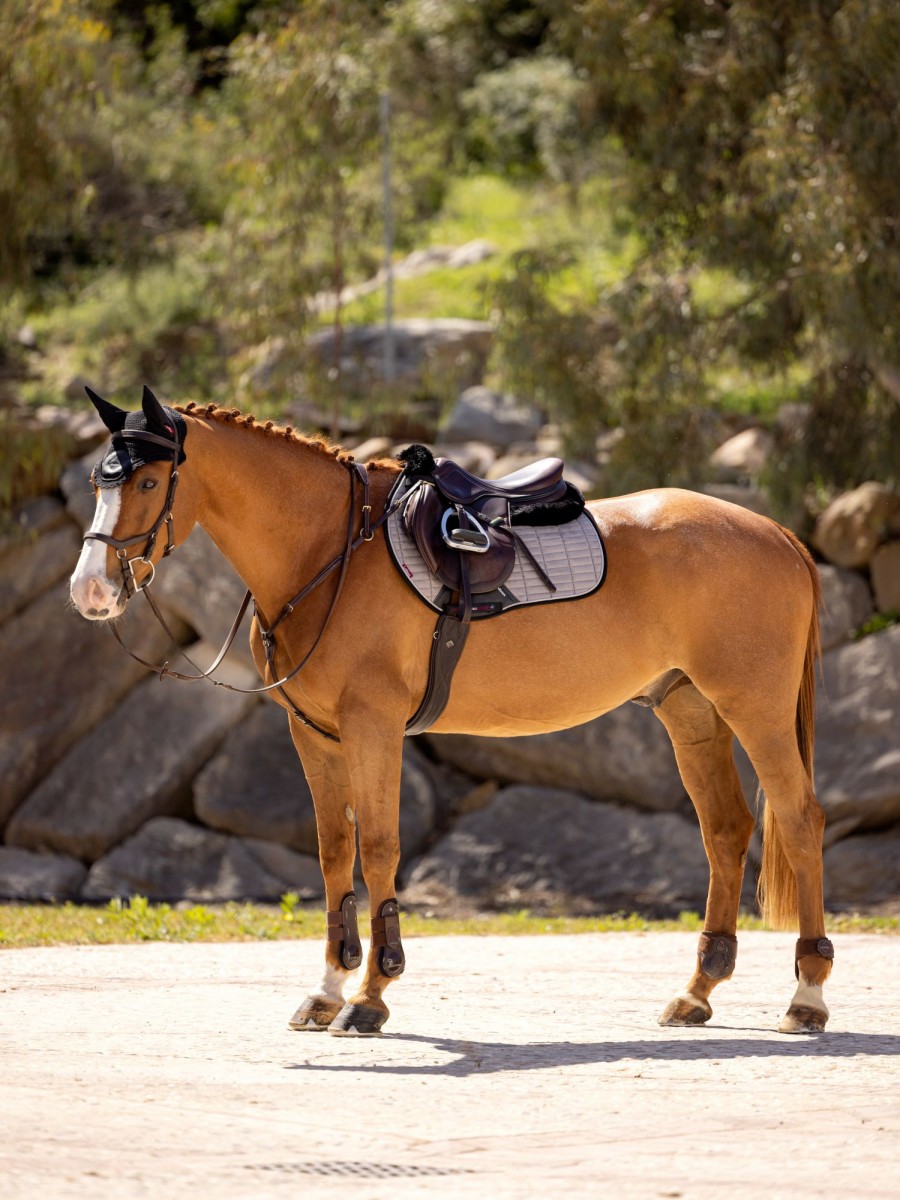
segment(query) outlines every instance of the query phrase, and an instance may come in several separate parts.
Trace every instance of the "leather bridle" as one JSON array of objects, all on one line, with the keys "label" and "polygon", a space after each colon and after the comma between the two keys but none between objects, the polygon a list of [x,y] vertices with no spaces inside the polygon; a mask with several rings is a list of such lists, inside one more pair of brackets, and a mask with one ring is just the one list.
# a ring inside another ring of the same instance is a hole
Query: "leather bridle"
[{"label": "leather bridle", "polygon": [[[172,670],[167,662],[160,664],[148,662],[126,645],[114,624],[110,626],[114,637],[133,659],[162,678],[167,676],[186,682],[206,680],[214,685],[245,694],[263,694],[277,690],[294,716],[302,723],[331,741],[340,742],[337,735],[321,727],[298,708],[283,689],[301,671],[319,645],[335,611],[344,583],[352,554],[361,544],[374,540],[375,534],[399,505],[397,501],[372,522],[368,472],[363,464],[353,461],[348,463],[350,487],[347,533],[343,551],[322,568],[309,583],[285,604],[270,625],[266,627],[251,592],[247,590],[224,643],[210,667],[205,672],[182,649],[151,594],[150,585],[155,573],[151,559],[160,529],[165,523],[167,542],[162,557],[168,556],[174,549],[172,506],[178,481],[178,467],[181,441],[140,430],[124,430],[112,433],[113,440],[141,439],[171,449],[172,466],[166,498],[160,514],[150,529],[127,538],[119,538],[93,531],[84,533],[83,540],[99,540],[116,550],[122,572],[127,601],[138,591],[142,592],[158,622],[179,654],[198,674],[191,675]],[[248,607],[252,601],[269,670],[275,676],[276,630],[301,602],[335,571],[339,570],[337,585],[323,623],[310,648],[296,666],[273,683],[255,688],[242,688],[213,677],[234,641]],[[362,483],[362,525],[356,537],[356,487]],[[134,562],[146,563],[151,569],[148,577],[138,584],[132,566]],[[145,546],[140,554],[128,557],[128,548],[145,539]]]},{"label": "leather bridle", "polygon": [[[122,573],[127,602],[135,593],[148,587],[155,574],[155,566],[150,558],[155,547],[160,528],[165,524],[167,541],[162,557],[167,557],[174,549],[172,508],[179,478],[178,467],[181,444],[177,437],[168,438],[144,430],[122,430],[111,433],[113,442],[119,441],[142,440],[171,450],[172,464],[167,493],[161,512],[150,529],[127,538],[116,538],[111,535],[89,530],[83,536],[83,540],[98,540],[115,549]],[[141,584],[137,584],[132,562],[144,563],[150,567],[150,573]],[[142,553],[129,557],[127,549],[143,539],[147,539]]]}]

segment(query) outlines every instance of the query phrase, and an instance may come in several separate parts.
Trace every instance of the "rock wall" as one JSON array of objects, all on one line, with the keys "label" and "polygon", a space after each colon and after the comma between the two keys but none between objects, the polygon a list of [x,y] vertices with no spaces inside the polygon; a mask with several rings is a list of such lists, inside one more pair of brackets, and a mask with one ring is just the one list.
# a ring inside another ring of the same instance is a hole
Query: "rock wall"
[{"label": "rock wall", "polygon": [[[308,900],[323,897],[312,801],[281,710],[270,701],[155,679],[123,653],[104,627],[84,621],[68,604],[67,583],[94,507],[87,476],[94,452],[68,466],[57,494],[28,502],[16,512],[13,531],[0,541],[0,897],[24,900],[58,898],[99,900],[138,893],[160,900],[276,899],[289,890]],[[629,705],[572,730],[522,739],[425,736],[408,741],[404,755],[401,807],[402,876],[406,902],[441,911],[514,907],[573,912],[636,910],[660,916],[704,907],[708,874],[699,832],[664,731],[648,710]],[[815,545],[836,560],[819,564],[823,588],[823,683],[818,697],[817,792],[826,814],[826,896],[832,908],[900,907],[900,627],[883,618],[899,605],[900,501],[888,488],[866,485],[822,515]],[[180,641],[198,661],[210,661],[243,595],[243,584],[199,530],[159,572],[157,593]],[[492,477],[557,448],[558,440],[533,408],[479,387],[464,394],[446,424],[455,458]],[[120,628],[137,652],[156,661],[171,654],[148,611],[135,600]],[[757,469],[765,440],[748,438],[718,455],[723,487],[740,488],[741,454]],[[232,679],[252,685],[255,675],[243,636],[225,666]],[[885,628],[855,640],[854,634],[880,612]],[[756,782],[744,758],[741,775],[751,800]],[[583,486],[590,487],[591,464],[574,465]],[[750,871],[743,900],[753,907]]]}]

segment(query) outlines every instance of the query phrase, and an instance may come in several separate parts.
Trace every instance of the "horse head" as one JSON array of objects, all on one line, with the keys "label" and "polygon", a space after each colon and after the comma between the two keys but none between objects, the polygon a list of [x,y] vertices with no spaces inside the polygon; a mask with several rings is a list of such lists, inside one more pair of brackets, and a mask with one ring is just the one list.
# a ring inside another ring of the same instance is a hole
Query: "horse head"
[{"label": "horse head", "polygon": [[185,461],[186,422],[180,414],[162,404],[145,385],[140,411],[125,412],[87,388],[87,393],[113,438],[90,475],[97,501],[93,523],[84,537],[84,547],[71,579],[70,590],[73,602],[81,614],[90,620],[106,620],[122,614],[128,598],[152,579],[156,563],[174,548],[173,506],[181,462]]}]

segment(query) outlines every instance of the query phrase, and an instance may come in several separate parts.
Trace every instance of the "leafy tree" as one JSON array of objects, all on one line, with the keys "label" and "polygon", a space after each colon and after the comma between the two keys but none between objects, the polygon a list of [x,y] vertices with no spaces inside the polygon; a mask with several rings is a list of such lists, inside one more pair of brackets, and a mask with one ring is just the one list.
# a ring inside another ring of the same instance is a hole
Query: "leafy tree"
[{"label": "leafy tree", "polygon": [[[710,364],[728,347],[745,362],[786,363],[803,355],[813,366],[809,436],[794,452],[794,466],[822,484],[846,485],[875,472],[900,477],[900,419],[896,378],[900,280],[900,233],[896,182],[900,175],[900,8],[890,0],[832,0],[787,5],[778,0],[677,0],[658,6],[642,0],[584,0],[576,6],[552,4],[559,40],[590,85],[594,121],[620,141],[630,161],[631,207],[639,219],[661,279],[676,261],[682,269],[698,265],[728,268],[745,286],[741,302],[708,320],[702,337],[694,326],[668,331],[672,347],[686,361],[699,352]],[[839,407],[866,436],[837,444],[826,428]],[[630,341],[644,337],[640,325],[623,330]]]},{"label": "leafy tree", "polygon": [[236,151],[227,162],[234,191],[228,222],[230,238],[228,285],[239,295],[245,331],[256,338],[277,336],[288,344],[279,366],[288,379],[305,367],[304,339],[312,298],[327,295],[333,333],[325,373],[307,372],[307,382],[322,394],[331,394],[334,412],[346,385],[342,377],[344,289],[351,278],[371,276],[380,264],[383,207],[380,97],[389,87],[394,93],[392,141],[394,148],[393,202],[398,225],[410,230],[420,216],[431,213],[441,200],[440,146],[429,130],[428,112],[417,96],[394,85],[403,51],[387,20],[367,0],[310,0],[302,9],[281,11],[258,32],[238,39],[232,50],[233,78],[226,92],[234,107]]},{"label": "leafy tree", "polygon": [[546,55],[515,59],[502,68],[481,74],[461,100],[468,120],[467,138],[472,156],[493,168],[514,176],[543,174],[568,186],[572,200],[577,200],[579,185],[589,167],[590,131],[581,119],[580,110],[586,88],[566,59]]},{"label": "leafy tree", "polygon": [[0,8],[0,286],[22,280],[41,260],[46,241],[73,225],[85,204],[82,174],[84,148],[80,136],[90,109],[90,92],[97,49],[109,40],[109,28],[96,15],[96,6],[79,0],[65,6],[50,0],[7,0]]}]

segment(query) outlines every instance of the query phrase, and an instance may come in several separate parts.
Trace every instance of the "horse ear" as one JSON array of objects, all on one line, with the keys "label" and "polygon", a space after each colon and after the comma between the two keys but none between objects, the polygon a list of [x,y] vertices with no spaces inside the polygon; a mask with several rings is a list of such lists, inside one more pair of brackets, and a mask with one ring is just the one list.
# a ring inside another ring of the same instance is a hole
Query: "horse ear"
[{"label": "horse ear", "polygon": [[111,432],[116,432],[123,429],[127,415],[126,411],[120,409],[97,394],[89,387],[85,385],[85,390],[90,400],[97,410],[106,428]]},{"label": "horse ear", "polygon": [[148,427],[162,434],[172,435],[171,424],[161,404],[149,387],[144,384],[142,398],[142,408],[148,423]]}]

